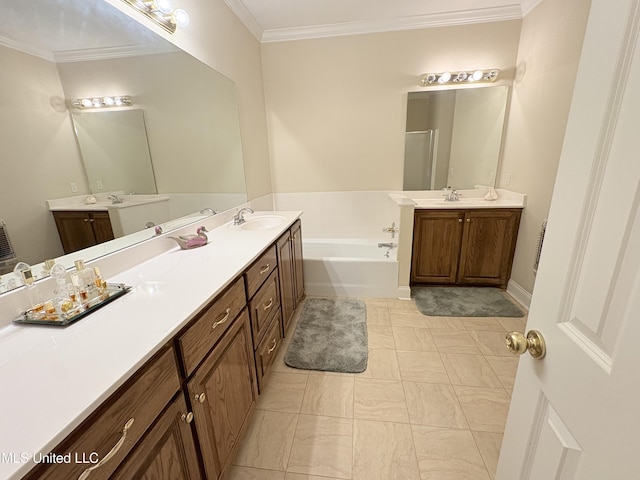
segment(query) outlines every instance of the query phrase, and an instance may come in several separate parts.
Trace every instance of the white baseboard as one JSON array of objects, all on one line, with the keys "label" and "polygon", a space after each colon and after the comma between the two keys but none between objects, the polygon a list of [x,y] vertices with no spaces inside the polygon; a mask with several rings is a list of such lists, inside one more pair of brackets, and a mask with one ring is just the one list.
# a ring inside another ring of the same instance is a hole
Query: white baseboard
[{"label": "white baseboard", "polygon": [[531,302],[532,295],[526,290],[517,283],[512,280],[509,280],[506,292],[511,296],[526,309],[529,310]]},{"label": "white baseboard", "polygon": [[411,298],[411,287],[409,286],[398,286],[398,293],[397,298],[405,300],[410,300]]}]

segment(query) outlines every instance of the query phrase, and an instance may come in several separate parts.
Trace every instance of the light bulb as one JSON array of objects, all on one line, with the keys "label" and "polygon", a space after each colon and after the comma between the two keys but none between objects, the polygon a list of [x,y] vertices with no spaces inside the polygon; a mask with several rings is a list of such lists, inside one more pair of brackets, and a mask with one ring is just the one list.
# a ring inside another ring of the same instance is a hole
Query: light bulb
[{"label": "light bulb", "polygon": [[181,9],[176,9],[173,13],[172,18],[172,22],[176,24],[179,27],[186,27],[189,23],[189,16],[185,10]]},{"label": "light bulb", "polygon": [[467,73],[465,72],[459,72],[456,77],[456,81],[461,82],[465,81],[467,78]]},{"label": "light bulb", "polygon": [[171,0],[155,0],[155,5],[159,11],[165,14],[170,14],[173,10],[173,5]]},{"label": "light bulb", "polygon": [[113,97],[107,97],[109,96],[105,97],[104,96],[103,102],[105,106],[113,106],[115,103],[115,101]]},{"label": "light bulb", "polygon": [[87,98],[85,98],[80,101],[82,102],[80,102],[83,107],[88,108],[92,106],[92,102],[91,99]]},{"label": "light bulb", "polygon": [[100,98],[94,98],[92,101],[92,106],[95,107],[100,107],[102,106],[102,102]]},{"label": "light bulb", "polygon": [[435,82],[436,80],[436,75],[432,73],[428,74],[427,74],[426,78],[426,82],[430,84]]},{"label": "light bulb", "polygon": [[450,81],[451,79],[451,73],[447,71],[447,72],[442,73],[438,81],[440,82],[438,83],[446,83]]},{"label": "light bulb", "polygon": [[475,71],[474,71],[470,79],[471,80],[476,81],[481,80],[483,76],[483,72],[481,70],[477,70]]}]

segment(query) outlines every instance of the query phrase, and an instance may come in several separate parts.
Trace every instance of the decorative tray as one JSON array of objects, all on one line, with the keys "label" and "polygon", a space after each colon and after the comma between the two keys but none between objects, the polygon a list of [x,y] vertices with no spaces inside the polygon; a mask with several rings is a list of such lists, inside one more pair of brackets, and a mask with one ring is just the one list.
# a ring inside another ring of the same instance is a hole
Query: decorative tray
[{"label": "decorative tray", "polygon": [[84,303],[76,306],[72,309],[65,313],[47,313],[43,311],[36,312],[31,309],[26,311],[19,317],[13,320],[14,323],[25,324],[33,324],[59,326],[65,326],[75,322],[123,295],[130,291],[132,287],[122,284],[107,284],[107,289],[102,294],[88,300]]}]

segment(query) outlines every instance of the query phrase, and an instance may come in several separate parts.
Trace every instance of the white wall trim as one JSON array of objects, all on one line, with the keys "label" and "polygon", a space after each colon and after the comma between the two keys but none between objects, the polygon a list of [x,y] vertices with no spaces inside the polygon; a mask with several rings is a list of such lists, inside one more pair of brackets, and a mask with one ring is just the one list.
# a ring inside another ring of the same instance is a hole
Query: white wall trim
[{"label": "white wall trim", "polygon": [[[268,43],[285,41],[384,32],[451,26],[521,19],[523,15],[523,8],[517,5],[470,10],[403,17],[322,25],[265,30],[256,20],[241,0],[223,0],[226,4],[256,39],[263,43]],[[534,3],[529,10],[542,0],[523,0],[527,3]]]},{"label": "white wall trim", "polygon": [[15,40],[0,35],[0,45],[34,56],[41,58],[48,61],[53,62],[54,58],[52,52],[19,42]]},{"label": "white wall trim", "polygon": [[354,22],[306,27],[265,30],[262,36],[262,43],[266,43],[328,37],[395,31],[440,27],[472,24],[521,19],[522,15],[521,8],[517,5],[512,6],[423,15],[416,16]]},{"label": "white wall trim", "polygon": [[521,0],[522,16],[523,17],[524,17],[530,13],[536,6],[542,2],[542,0]]},{"label": "white wall trim", "polygon": [[169,42],[163,43],[163,45],[155,45],[151,46],[147,45],[142,46],[138,45],[110,47],[76,50],[70,50],[62,52],[52,52],[56,63],[102,60],[108,59],[132,57],[155,54],[178,52],[181,50]]},{"label": "white wall trim", "polygon": [[509,280],[506,291],[510,295],[519,303],[525,308],[529,310],[532,298],[532,294],[530,293],[517,283],[513,280]]},{"label": "white wall trim", "polygon": [[245,26],[248,30],[258,41],[262,41],[264,29],[256,20],[241,0],[224,0],[224,2]]}]

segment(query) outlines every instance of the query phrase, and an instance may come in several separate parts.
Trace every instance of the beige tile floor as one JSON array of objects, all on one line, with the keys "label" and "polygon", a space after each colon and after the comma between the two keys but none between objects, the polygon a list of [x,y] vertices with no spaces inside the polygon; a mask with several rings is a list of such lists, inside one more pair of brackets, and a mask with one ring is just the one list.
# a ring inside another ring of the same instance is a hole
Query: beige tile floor
[{"label": "beige tile floor", "polygon": [[367,309],[369,357],[367,370],[360,374],[345,374],[298,370],[287,367],[283,361],[293,329],[280,350],[265,390],[258,400],[252,420],[229,476],[231,480],[317,480],[340,479],[367,480],[493,480],[518,360],[504,348],[504,332],[524,329],[525,318],[471,318],[427,317],[419,313],[413,302],[393,299],[364,299]]}]

